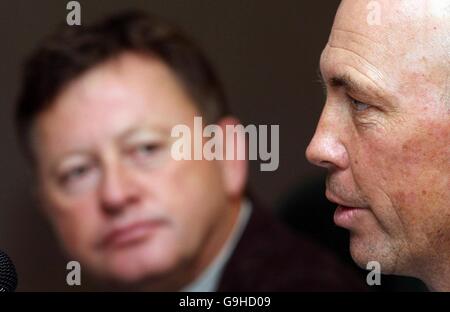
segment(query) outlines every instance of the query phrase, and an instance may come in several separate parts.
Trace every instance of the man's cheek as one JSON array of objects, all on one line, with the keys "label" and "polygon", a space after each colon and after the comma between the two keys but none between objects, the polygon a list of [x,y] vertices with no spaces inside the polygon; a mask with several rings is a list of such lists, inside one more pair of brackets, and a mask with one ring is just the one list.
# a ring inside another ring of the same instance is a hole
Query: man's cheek
[{"label": "man's cheek", "polygon": [[[364,139],[360,141],[360,148],[353,153],[352,162],[352,170],[357,185],[369,202],[369,204],[385,210],[389,207],[397,206],[407,202],[413,202],[416,200],[414,191],[411,188],[411,181],[409,181],[415,174],[415,167],[412,165],[416,160],[407,160],[413,157],[409,151],[407,155],[403,154],[401,146],[399,148],[398,140],[392,140],[393,137],[381,136],[382,135]],[[404,163],[408,161],[408,164]]]},{"label": "man's cheek", "polygon": [[355,182],[358,188],[362,191],[363,195],[369,199],[375,197],[380,197],[388,189],[401,180],[402,175],[400,166],[401,162],[398,152],[394,150],[395,144],[376,138],[360,140],[357,149],[350,153],[352,170]]},{"label": "man's cheek", "polygon": [[428,196],[431,192],[442,190],[444,180],[448,181],[448,177],[450,173],[450,126],[447,120],[446,124],[429,122],[425,129],[416,133],[402,144],[402,161],[403,159],[406,174],[405,178],[409,178],[418,187],[416,188],[417,194],[424,196]]},{"label": "man's cheek", "polygon": [[450,161],[449,157],[450,149],[448,130],[442,129],[442,125],[430,123],[429,127],[421,131],[417,131],[415,135],[406,140],[400,145],[401,149],[395,157],[399,162],[401,178],[397,184],[399,186],[394,185],[394,198],[400,208],[407,210],[411,218],[411,223],[416,223],[418,218],[422,222],[422,226],[426,227],[427,222],[435,218],[436,212],[435,210],[443,205],[447,205],[449,198],[448,192],[449,188],[448,177],[450,173]]}]

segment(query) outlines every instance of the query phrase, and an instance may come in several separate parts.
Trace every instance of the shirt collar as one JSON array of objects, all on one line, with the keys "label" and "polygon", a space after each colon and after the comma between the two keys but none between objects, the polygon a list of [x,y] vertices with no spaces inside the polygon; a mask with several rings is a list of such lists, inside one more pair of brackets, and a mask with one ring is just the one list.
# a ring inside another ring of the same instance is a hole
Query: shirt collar
[{"label": "shirt collar", "polygon": [[227,240],[219,253],[205,270],[200,274],[198,278],[181,290],[183,292],[212,292],[216,291],[219,285],[219,282],[226,264],[234,251],[249,221],[252,211],[252,207],[251,203],[248,199],[244,199],[241,204],[241,205],[237,221],[233,227],[233,229]]}]

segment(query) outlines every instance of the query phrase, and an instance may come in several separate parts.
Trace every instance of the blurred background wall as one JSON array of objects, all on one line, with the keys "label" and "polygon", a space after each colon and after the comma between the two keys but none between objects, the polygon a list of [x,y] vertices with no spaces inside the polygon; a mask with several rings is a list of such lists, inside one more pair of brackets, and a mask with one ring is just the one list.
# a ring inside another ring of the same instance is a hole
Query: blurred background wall
[{"label": "blurred background wall", "polygon": [[[127,8],[137,8],[157,14],[179,24],[199,42],[217,70],[225,86],[231,107],[244,124],[280,124],[280,165],[276,172],[259,172],[259,161],[251,161],[250,184],[251,188],[261,201],[272,207],[296,186],[314,180],[323,175],[322,171],[308,164],[304,155],[306,147],[313,134],[323,103],[322,89],[317,82],[317,70],[320,53],[327,40],[339,0],[315,1],[283,0],[275,1],[247,0],[243,1],[193,0],[137,0],[81,1],[82,13],[82,23],[88,23],[105,15]],[[40,214],[33,193],[33,182],[28,168],[17,147],[12,121],[12,113],[23,61],[39,40],[53,30],[57,24],[65,21],[67,13],[65,0],[37,0],[0,1],[0,36],[1,40],[0,59],[0,140],[1,144],[0,163],[0,248],[8,253],[16,265],[20,278],[19,290],[64,290],[66,272],[64,259],[59,250],[58,245],[47,223]]]}]

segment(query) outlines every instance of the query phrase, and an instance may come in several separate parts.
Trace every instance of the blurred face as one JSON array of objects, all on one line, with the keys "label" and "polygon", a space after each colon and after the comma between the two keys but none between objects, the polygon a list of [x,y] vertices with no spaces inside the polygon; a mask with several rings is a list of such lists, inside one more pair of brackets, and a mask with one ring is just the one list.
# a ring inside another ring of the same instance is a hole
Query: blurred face
[{"label": "blurred face", "polygon": [[[244,170],[229,169],[223,161],[176,161],[171,158],[170,149],[175,138],[170,137],[172,127],[181,123],[193,128],[194,116],[199,114],[170,69],[156,59],[126,53],[118,58],[94,68],[67,86],[49,109],[38,116],[35,125],[35,148],[41,189],[47,212],[65,248],[73,260],[79,260],[82,267],[103,278],[125,283],[136,283],[146,279],[163,279],[171,273],[192,270],[207,263],[226,239],[235,217],[230,203],[238,197],[244,182]],[[227,177],[235,181],[229,185]]]},{"label": "blurred face", "polygon": [[[450,257],[450,113],[448,99],[448,89],[450,62],[448,41],[450,31],[448,15],[443,14],[449,1],[378,1],[381,5],[381,25],[371,26],[366,22],[368,13],[365,1],[344,0],[339,10],[328,42],[321,56],[320,68],[327,91],[327,99],[315,134],[307,150],[307,158],[314,164],[328,169],[326,196],[338,205],[335,215],[335,223],[351,231],[351,253],[355,261],[364,268],[369,261],[379,261],[383,272],[426,277],[425,271],[436,273]],[[433,15],[432,10],[443,16]]]}]

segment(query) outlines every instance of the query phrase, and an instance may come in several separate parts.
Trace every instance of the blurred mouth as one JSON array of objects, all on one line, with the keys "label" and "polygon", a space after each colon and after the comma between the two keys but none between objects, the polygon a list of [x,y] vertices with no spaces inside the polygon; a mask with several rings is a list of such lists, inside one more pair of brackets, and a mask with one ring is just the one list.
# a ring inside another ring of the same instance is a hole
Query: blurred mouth
[{"label": "blurred mouth", "polygon": [[147,220],[130,223],[126,225],[119,227],[115,228],[106,234],[100,243],[100,248],[111,249],[122,248],[131,246],[142,242],[146,240],[152,236],[160,229],[168,224],[166,220],[160,219],[156,219],[154,220]]},{"label": "blurred mouth", "polygon": [[351,201],[347,201],[342,199],[338,196],[332,193],[327,189],[326,194],[327,199],[332,202],[336,203],[338,205],[335,211],[334,216],[334,223],[338,226],[348,229],[352,228],[360,215],[367,212],[367,208],[363,207],[359,207],[356,205],[352,205]]}]

